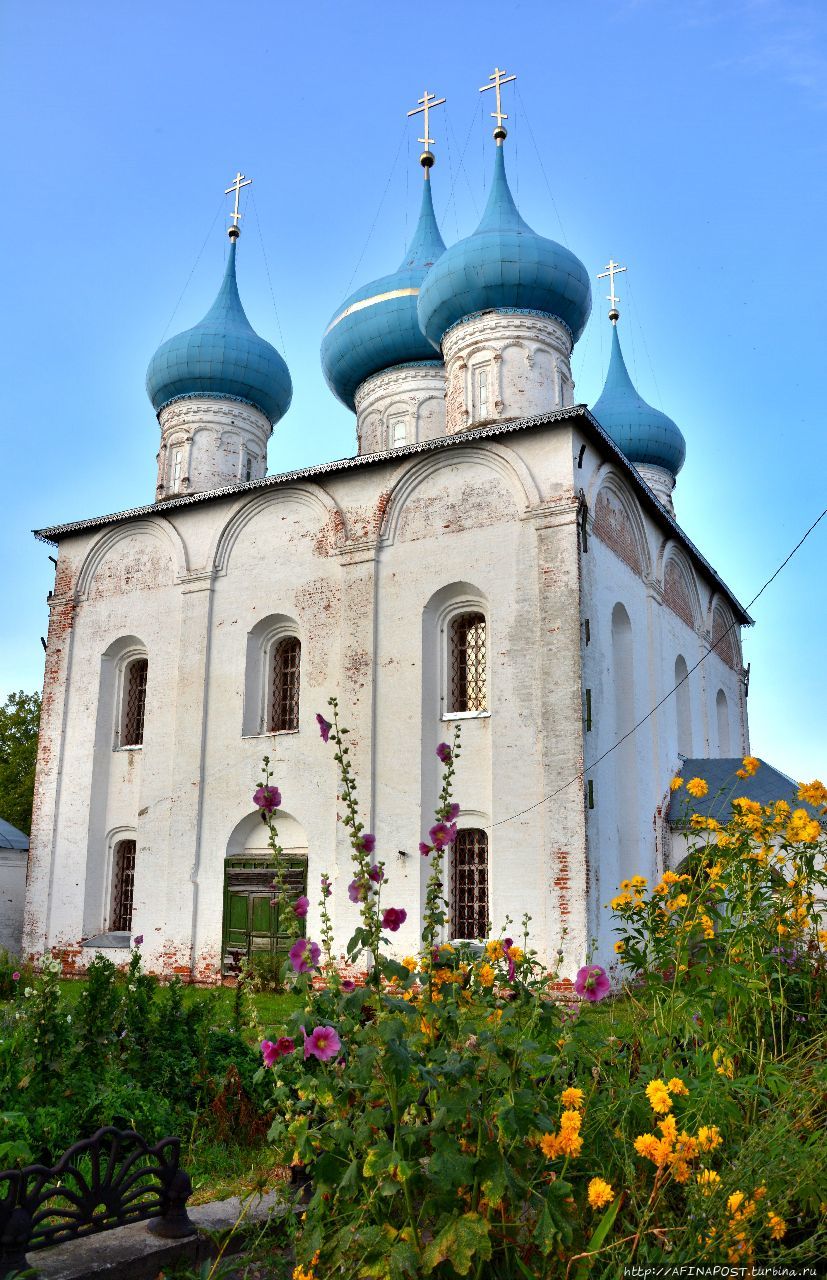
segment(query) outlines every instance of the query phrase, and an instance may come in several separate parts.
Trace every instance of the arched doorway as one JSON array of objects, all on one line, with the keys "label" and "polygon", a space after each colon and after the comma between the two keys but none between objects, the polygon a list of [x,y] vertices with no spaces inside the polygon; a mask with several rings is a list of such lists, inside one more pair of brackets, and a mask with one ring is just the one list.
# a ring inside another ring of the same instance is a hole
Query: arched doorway
[{"label": "arched doorway", "polygon": [[273,903],[274,856],[268,844],[268,830],[258,812],[248,814],[235,828],[228,841],[225,865],[222,940],[222,971],[226,973],[234,969],[233,951],[249,961],[258,956],[284,956],[297,933],[297,921],[291,905],[307,891],[307,839],[303,827],[292,815],[278,810],[276,817],[279,841],[284,852],[284,875],[289,899],[283,903]]}]

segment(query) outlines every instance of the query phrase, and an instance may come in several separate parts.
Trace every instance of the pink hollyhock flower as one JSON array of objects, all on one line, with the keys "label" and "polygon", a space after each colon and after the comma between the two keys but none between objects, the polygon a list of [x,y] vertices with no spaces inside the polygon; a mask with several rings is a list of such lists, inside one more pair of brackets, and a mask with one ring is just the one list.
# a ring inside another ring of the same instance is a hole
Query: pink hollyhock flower
[{"label": "pink hollyhock flower", "polygon": [[271,813],[280,807],[282,801],[282,797],[278,787],[266,785],[262,785],[255,792],[253,796],[253,801],[256,806],[264,812]]},{"label": "pink hollyhock flower", "polygon": [[376,864],[371,866],[368,875],[370,880],[375,884],[381,884],[384,880],[384,872],[383,868]]},{"label": "pink hollyhock flower", "polygon": [[505,938],[503,941],[503,952],[508,964],[508,981],[514,981],[516,974],[516,969],[515,962],[509,951],[513,947],[514,943],[512,938]]},{"label": "pink hollyhock flower", "polygon": [[308,972],[313,968],[317,967],[321,952],[320,946],[314,942],[310,942],[305,938],[300,938],[294,944],[289,953],[289,957],[294,969],[298,973]]},{"label": "pink hollyhock flower", "polygon": [[427,857],[429,856],[434,847],[424,842],[419,842],[419,851],[422,856]]},{"label": "pink hollyhock flower", "polygon": [[592,1002],[598,1002],[610,993],[610,980],[601,966],[583,966],[577,973],[574,984],[574,988],[577,994]]},{"label": "pink hollyhock flower", "polygon": [[429,838],[436,849],[440,850],[454,842],[457,835],[456,823],[437,822],[429,831]]},{"label": "pink hollyhock flower", "polygon": [[452,822],[459,816],[460,810],[460,805],[454,802],[449,806],[447,816],[447,821]]},{"label": "pink hollyhock flower", "polygon": [[18,971],[14,971],[12,975],[12,980],[16,982],[20,980],[21,975]]},{"label": "pink hollyhock flower", "polygon": [[321,877],[321,888],[322,896],[326,898],[332,895],[332,885],[329,876],[324,872]]},{"label": "pink hollyhock flower", "polygon": [[273,1067],[281,1056],[277,1044],[268,1040],[263,1040],[260,1045],[265,1067]]},{"label": "pink hollyhock flower", "polygon": [[307,914],[309,906],[309,900],[306,896],[302,895],[295,902],[293,909],[296,916],[301,919],[305,918]]},{"label": "pink hollyhock flower", "polygon": [[295,1041],[290,1037],[284,1036],[279,1038],[275,1046],[282,1056],[287,1056],[295,1051]]},{"label": "pink hollyhock flower", "polygon": [[314,1029],[308,1037],[304,1027],[301,1028],[304,1038],[304,1055],[305,1061],[311,1055],[322,1061],[328,1061],[336,1056],[341,1047],[341,1041],[334,1027],[321,1026]]},{"label": "pink hollyhock flower", "polygon": [[404,909],[388,908],[383,912],[382,924],[382,928],[393,932],[397,931],[407,918],[407,914]]},{"label": "pink hollyhock flower", "polygon": [[374,852],[376,841],[375,835],[371,833],[364,833],[359,836],[358,840],[362,850],[367,854],[371,854]]},{"label": "pink hollyhock flower", "polygon": [[319,727],[322,740],[326,743],[328,742],[333,723],[327,721],[320,713],[316,713],[316,720]]},{"label": "pink hollyhock flower", "polygon": [[348,885],[348,895],[350,900],[355,903],[365,901],[367,894],[367,887],[355,879]]},{"label": "pink hollyhock flower", "polygon": [[138,947],[142,945],[144,941],[144,937],[143,934],[135,936],[133,946]]},{"label": "pink hollyhock flower", "polygon": [[343,992],[350,993],[354,991],[356,987],[355,981],[351,979],[341,979],[341,988]]},{"label": "pink hollyhock flower", "polygon": [[446,743],[440,743],[436,749],[436,754],[439,759],[444,765],[448,765],[453,759],[452,751],[450,745]]}]

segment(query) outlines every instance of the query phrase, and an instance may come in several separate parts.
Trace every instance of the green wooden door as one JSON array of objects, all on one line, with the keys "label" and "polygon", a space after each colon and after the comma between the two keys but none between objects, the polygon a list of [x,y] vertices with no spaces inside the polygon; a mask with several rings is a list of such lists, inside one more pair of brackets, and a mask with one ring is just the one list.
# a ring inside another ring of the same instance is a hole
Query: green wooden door
[{"label": "green wooden door", "polygon": [[229,859],[225,867],[222,957],[223,972],[233,970],[232,952],[237,951],[243,959],[249,960],[255,955],[284,956],[296,934],[296,918],[291,908],[297,897],[306,892],[307,874],[307,859],[297,858],[289,860],[284,868],[289,900],[282,905],[271,902],[274,867],[261,859]]}]

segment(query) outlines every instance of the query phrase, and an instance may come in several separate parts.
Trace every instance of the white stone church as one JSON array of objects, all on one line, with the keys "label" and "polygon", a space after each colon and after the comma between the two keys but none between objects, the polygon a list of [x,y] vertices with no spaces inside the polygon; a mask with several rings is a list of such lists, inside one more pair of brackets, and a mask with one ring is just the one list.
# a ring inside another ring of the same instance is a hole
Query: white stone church
[{"label": "white stone church", "polygon": [[[446,250],[430,199],[432,153],[425,149],[421,216],[400,269],[359,289],[336,310],[323,334],[321,363],[332,392],[356,413],[356,456],[286,474],[266,475],[266,443],[291,400],[291,379],[282,357],[248,325],[236,284],[237,218],[232,221],[227,269],[215,302],[202,322],[164,343],[150,361],[147,383],[161,435],[155,501],[136,509],[37,531],[57,548],[26,905],[24,951],[36,956],[49,949],[76,973],[101,949],[121,963],[138,934],[150,970],[215,982],[234,947],[249,954],[279,949],[287,928],[271,901],[272,862],[252,797],[266,753],[284,800],[276,819],[296,892],[308,887],[308,936],[317,937],[320,876],[331,876],[336,943],[343,951],[359,910],[348,900],[349,845],[337,817],[337,768],[314,719],[334,693],[349,727],[363,816],[387,869],[386,903],[408,911],[394,944],[399,955],[417,950],[428,862],[419,855],[441,783],[435,749],[461,723],[463,747],[455,791],[462,810],[446,879],[453,938],[480,938],[530,914],[532,943],[550,962],[561,947],[568,976],[590,957],[609,962],[613,924],[603,907],[626,876],[659,874],[667,854],[669,782],[685,758],[742,756],[749,748],[740,631],[748,615],[675,519],[672,490],[686,450],[679,427],[640,398],[624,366],[612,297],[612,354],[605,390],[591,410],[576,401],[569,358],[592,310],[588,271],[573,253],[527,227],[508,188],[502,113],[498,115],[488,204],[478,229]],[[678,691],[632,735],[610,750],[678,683]]]}]

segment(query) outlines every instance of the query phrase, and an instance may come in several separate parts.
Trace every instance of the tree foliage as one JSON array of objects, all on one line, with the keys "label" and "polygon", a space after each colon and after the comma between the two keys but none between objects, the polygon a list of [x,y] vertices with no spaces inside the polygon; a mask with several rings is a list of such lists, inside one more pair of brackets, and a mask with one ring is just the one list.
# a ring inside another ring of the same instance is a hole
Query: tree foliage
[{"label": "tree foliage", "polygon": [[41,702],[38,692],[28,694],[22,691],[10,694],[0,708],[0,816],[26,834],[30,833]]}]

